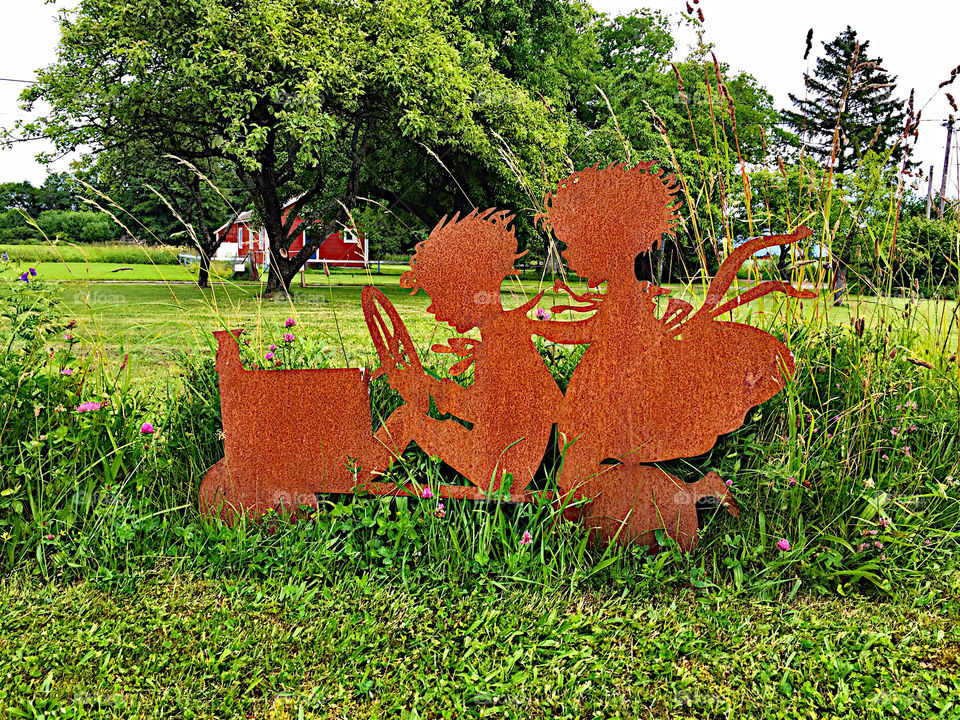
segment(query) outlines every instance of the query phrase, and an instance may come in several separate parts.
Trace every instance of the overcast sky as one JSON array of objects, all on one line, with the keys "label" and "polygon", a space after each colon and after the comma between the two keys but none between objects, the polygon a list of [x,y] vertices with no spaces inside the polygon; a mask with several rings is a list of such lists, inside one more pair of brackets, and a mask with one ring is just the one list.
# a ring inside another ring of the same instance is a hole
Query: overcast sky
[{"label": "overcast sky", "polygon": [[[923,122],[915,156],[926,170],[934,164],[935,188],[940,185],[946,130],[940,124],[951,111],[943,93],[936,88],[960,62],[960,45],[956,38],[960,23],[960,3],[940,0],[916,0],[896,3],[882,0],[802,0],[795,2],[760,0],[700,0],[706,17],[707,40],[715,44],[718,58],[736,70],[746,70],[771,92],[780,108],[788,104],[788,92],[803,93],[803,74],[809,64],[802,59],[807,29],[814,28],[814,46],[810,66],[824,41],[831,40],[849,24],[856,29],[861,37],[870,41],[870,55],[883,57],[884,67],[898,76],[898,90],[903,98],[915,87],[918,107],[923,107]],[[51,6],[42,0],[0,0],[4,21],[0,26],[0,78],[31,80],[35,71],[53,60],[59,32],[54,15],[63,2]],[[47,171],[32,159],[42,147],[36,142],[0,152],[0,181],[26,179],[41,183]],[[643,6],[660,9],[678,16],[684,11],[685,0],[593,0],[594,8],[617,15]],[[22,114],[16,99],[24,85],[0,80],[0,127],[10,127]],[[958,172],[957,132],[951,164],[949,195],[957,196]],[[677,31],[679,57],[683,56],[694,39],[691,31]],[[960,98],[960,80],[950,89]],[[57,169],[67,169],[62,162]]]}]

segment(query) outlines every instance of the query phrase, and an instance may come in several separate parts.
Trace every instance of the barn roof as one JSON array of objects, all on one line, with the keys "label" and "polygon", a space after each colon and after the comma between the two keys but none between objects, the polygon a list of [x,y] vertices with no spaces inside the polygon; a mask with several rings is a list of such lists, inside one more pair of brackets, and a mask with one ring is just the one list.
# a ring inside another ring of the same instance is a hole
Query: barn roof
[{"label": "barn roof", "polygon": [[223,225],[215,231],[215,235],[224,231],[232,225],[238,223],[245,223],[249,222],[252,216],[252,211],[247,210],[241,213],[234,218]]},{"label": "barn roof", "polygon": [[[223,225],[215,231],[215,235],[224,231],[232,225],[239,223],[249,223],[252,217],[252,210],[248,210],[242,212],[234,218]],[[284,203],[283,208],[284,210],[292,206],[303,196],[299,195],[289,199]]]}]

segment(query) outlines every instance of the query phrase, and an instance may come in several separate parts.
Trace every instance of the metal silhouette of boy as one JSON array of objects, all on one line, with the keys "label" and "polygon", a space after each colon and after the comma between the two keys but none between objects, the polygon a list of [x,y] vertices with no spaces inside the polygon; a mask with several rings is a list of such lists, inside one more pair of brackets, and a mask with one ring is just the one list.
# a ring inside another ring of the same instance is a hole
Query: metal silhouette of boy
[{"label": "metal silhouette of boy", "polygon": [[[531,338],[547,324],[527,317],[542,297],[542,293],[517,309],[505,310],[501,303],[501,285],[506,278],[516,273],[517,243],[510,223],[514,217],[505,211],[488,210],[442,221],[419,246],[399,284],[416,292],[422,289],[430,296],[429,312],[461,333],[478,330],[480,339],[454,338],[448,346],[434,346],[434,351],[454,353],[462,358],[451,369],[451,374],[459,374],[474,366],[473,384],[465,387],[449,379],[438,380],[405,362],[386,369],[389,381],[407,403],[393,412],[374,436],[380,449],[370,468],[380,473],[391,458],[398,457],[412,440],[430,456],[438,456],[484,492],[504,489],[504,477],[511,476],[510,493],[523,493],[539,467],[563,396]],[[470,425],[428,417],[431,398],[440,413],[448,413]]]}]

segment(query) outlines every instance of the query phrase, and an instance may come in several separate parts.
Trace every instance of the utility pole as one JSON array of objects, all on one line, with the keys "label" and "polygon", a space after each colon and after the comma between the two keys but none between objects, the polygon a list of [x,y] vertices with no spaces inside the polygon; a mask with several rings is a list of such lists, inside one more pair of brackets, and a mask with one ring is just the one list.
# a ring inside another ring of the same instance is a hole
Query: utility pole
[{"label": "utility pole", "polygon": [[934,166],[930,164],[930,168],[928,178],[928,189],[926,205],[926,219],[931,220],[932,199],[933,185]]},{"label": "utility pole", "polygon": [[942,219],[945,207],[945,198],[947,187],[947,181],[949,166],[949,162],[954,126],[954,116],[950,115],[945,125],[947,128],[947,139],[945,153],[944,165],[942,182],[941,186],[938,213],[939,218]]}]

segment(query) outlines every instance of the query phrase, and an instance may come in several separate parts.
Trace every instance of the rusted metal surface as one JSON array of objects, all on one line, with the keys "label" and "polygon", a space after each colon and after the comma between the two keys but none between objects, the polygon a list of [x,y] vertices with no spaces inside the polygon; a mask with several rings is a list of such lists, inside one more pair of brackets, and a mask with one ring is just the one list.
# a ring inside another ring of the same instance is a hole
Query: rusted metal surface
[{"label": "rusted metal surface", "polygon": [[726,485],[714,471],[695,482],[687,483],[653,465],[627,462],[602,468],[577,485],[575,496],[592,499],[588,504],[579,508],[572,508],[566,513],[568,518],[583,523],[596,538],[607,542],[614,540],[622,544],[633,542],[656,546],[654,531],[662,528],[685,550],[691,550],[696,542],[698,527],[696,502],[708,497],[716,497],[732,515],[739,517],[739,510]]},{"label": "rusted metal surface", "polygon": [[216,366],[220,385],[225,457],[210,470],[201,487],[201,506],[213,512],[218,507],[227,520],[240,511],[256,516],[282,505],[287,511],[316,504],[316,493],[350,493],[356,484],[351,458],[368,457],[372,446],[368,372],[359,369],[305,370],[246,370],[242,367],[237,340],[240,331],[214,333],[219,343]]},{"label": "rusted metal surface", "polygon": [[[504,310],[499,291],[505,279],[516,272],[517,244],[508,213],[489,210],[443,221],[416,249],[409,271],[402,276],[401,285],[415,292],[422,289],[430,296],[429,312],[461,333],[478,329],[480,339],[456,339],[448,346],[434,346],[433,350],[462,357],[450,370],[458,375],[473,367],[473,382],[466,388],[448,378],[438,381],[423,372],[409,338],[390,331],[379,310],[392,311],[391,326],[403,327],[384,294],[372,287],[363,288],[364,312],[381,361],[381,370],[407,403],[388,417],[376,436],[382,449],[404,449],[412,440],[429,455],[440,457],[479,489],[522,496],[540,465],[563,397],[531,338],[545,325],[527,316],[543,294],[516,309]],[[470,429],[453,419],[438,420],[428,416],[431,397],[440,413],[451,415],[471,425]],[[382,455],[368,465],[376,473],[384,467]]]},{"label": "rusted metal surface", "polygon": [[805,227],[790,236],[764,237],[748,242],[730,254],[711,283],[703,306],[693,314],[689,302],[671,299],[661,317],[657,313],[657,298],[670,291],[635,279],[634,257],[651,251],[664,235],[673,235],[677,218],[673,178],[642,164],[630,170],[618,165],[603,169],[589,168],[565,180],[547,197],[545,219],[566,248],[563,254],[570,267],[593,288],[605,282],[605,292],[576,297],[596,313],[588,319],[570,323],[551,340],[590,344],[569,383],[557,423],[563,441],[569,443],[559,484],[561,493],[595,499],[580,514],[585,523],[597,523],[608,537],[610,517],[625,521],[620,538],[648,537],[647,532],[663,527],[686,549],[696,542],[695,498],[712,493],[735,512],[727,487],[712,473],[697,483],[685,484],[648,464],[703,454],[712,448],[718,436],[740,427],[749,409],[764,402],[782,389],[795,364],[786,346],[768,334],[745,324],[717,320],[727,310],[776,290],[798,297],[816,297],[781,283],[762,283],[737,299],[722,303],[741,263],[764,247],[792,243],[811,234]]},{"label": "rusted metal surface", "polygon": [[[479,337],[457,338],[432,350],[452,356],[451,376],[474,372],[468,386],[427,374],[400,316],[382,291],[367,286],[362,293],[363,312],[380,361],[379,369],[244,371],[234,335],[217,333],[226,458],[211,469],[200,492],[204,506],[259,514],[282,503],[288,509],[315,504],[315,493],[347,493],[359,488],[378,495],[416,494],[415,486],[386,483],[381,477],[412,442],[458,471],[471,484],[440,486],[439,496],[462,499],[532,500],[529,484],[540,465],[555,422],[566,457],[558,483],[562,497],[592,500],[575,512],[601,539],[652,544],[652,532],[663,528],[687,550],[697,542],[697,500],[714,496],[737,515],[729,488],[715,472],[688,483],[653,464],[703,454],[724,434],[742,425],[747,411],[780,391],[795,367],[791,354],[779,340],[756,328],[720,318],[737,307],[774,291],[800,298],[815,297],[781,282],[760,283],[731,301],[725,298],[741,264],[760,249],[797,242],[811,233],[802,227],[791,235],[756,238],[731,253],[716,275],[699,310],[684,300],[663,297],[670,291],[635,278],[634,258],[652,250],[664,235],[672,235],[678,218],[675,180],[646,163],[633,167],[589,168],[564,180],[546,199],[542,218],[566,247],[563,255],[572,270],[587,281],[590,290],[579,294],[558,282],[571,301],[553,308],[556,313],[571,311],[572,320],[537,321],[528,317],[544,294],[511,311],[502,306],[500,290],[519,256],[509,213],[495,209],[443,220],[418,247],[400,286],[430,295],[429,312],[461,333],[476,331]],[[589,344],[563,396],[534,343],[536,335],[559,344]],[[372,433],[368,382],[382,374],[405,402]],[[430,417],[431,404],[445,419]]]}]

